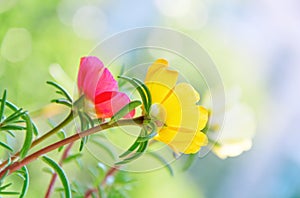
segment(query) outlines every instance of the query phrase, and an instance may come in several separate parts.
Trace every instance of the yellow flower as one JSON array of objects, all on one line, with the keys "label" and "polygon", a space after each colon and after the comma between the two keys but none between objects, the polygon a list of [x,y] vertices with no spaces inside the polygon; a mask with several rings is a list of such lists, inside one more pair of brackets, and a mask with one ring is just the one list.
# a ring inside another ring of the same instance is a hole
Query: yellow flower
[{"label": "yellow flower", "polygon": [[182,83],[176,84],[178,77],[178,72],[173,70],[168,70],[168,62],[163,59],[159,59],[154,64],[149,67],[145,80],[145,84],[149,88],[152,98],[152,105],[150,111],[150,116],[155,120],[158,127],[158,133],[154,139],[155,139],[169,145],[175,152],[179,152],[187,154],[195,153],[199,151],[201,147],[207,145],[207,137],[201,130],[205,127],[208,119],[208,113],[206,109],[195,104],[201,99],[199,95],[191,85],[187,83]]}]

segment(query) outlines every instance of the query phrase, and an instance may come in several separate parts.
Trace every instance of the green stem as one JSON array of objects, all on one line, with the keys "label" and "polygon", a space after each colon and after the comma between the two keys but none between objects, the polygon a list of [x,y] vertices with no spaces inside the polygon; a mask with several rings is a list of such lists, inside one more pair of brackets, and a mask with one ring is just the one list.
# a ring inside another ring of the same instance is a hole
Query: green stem
[{"label": "green stem", "polygon": [[6,168],[0,172],[0,178],[7,173],[10,174],[18,170],[22,167],[35,160],[39,157],[47,153],[67,144],[74,142],[84,137],[88,136],[97,132],[102,131],[106,129],[115,127],[120,126],[136,125],[140,126],[142,125],[144,121],[144,117],[143,116],[132,119],[128,119],[120,120],[111,124],[107,122],[94,127],[87,130],[73,135],[67,138],[50,145],[26,157],[22,160],[18,162],[16,162]]},{"label": "green stem", "polygon": [[31,148],[37,145],[48,138],[54,134],[55,134],[61,129],[67,125],[67,124],[73,120],[73,112],[71,111],[67,117],[66,117],[64,121],[63,121],[58,125],[54,128],[48,132],[46,133],[42,136],[34,141],[33,142],[31,146]]}]

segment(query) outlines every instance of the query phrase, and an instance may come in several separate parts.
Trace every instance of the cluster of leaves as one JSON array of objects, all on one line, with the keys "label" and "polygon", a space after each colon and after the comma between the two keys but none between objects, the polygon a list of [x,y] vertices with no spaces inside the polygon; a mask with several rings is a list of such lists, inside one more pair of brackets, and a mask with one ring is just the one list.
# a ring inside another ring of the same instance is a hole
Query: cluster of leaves
[{"label": "cluster of leaves", "polygon": [[[112,168],[110,168],[99,162],[96,166],[89,167],[87,172],[89,175],[89,182],[81,182],[75,179],[71,184],[71,189],[73,197],[111,197],[128,198],[131,190],[134,188],[135,182],[130,175],[126,172],[122,171]],[[56,188],[59,193],[63,192],[61,188]],[[83,168],[85,167],[80,167]]]},{"label": "cluster of leaves", "polygon": [[5,183],[4,179],[6,176],[5,174],[0,180],[0,195],[17,195],[20,197],[18,198],[22,198],[26,195],[29,185],[29,174],[28,170],[26,166],[24,166],[19,170],[14,173],[14,174],[18,175],[23,182],[23,186],[22,187],[21,192],[12,191],[8,191],[7,188],[9,188],[14,183],[9,183],[3,184]]},{"label": "cluster of leaves", "polygon": [[[7,138],[16,138],[16,132],[25,132],[25,137],[24,142],[20,150],[19,155],[21,159],[25,157],[30,149],[33,137],[38,135],[38,130],[36,126],[29,116],[27,111],[25,111],[21,108],[19,108],[11,102],[7,100],[7,93],[5,89],[2,96],[0,100],[0,132],[1,134],[0,145],[6,152],[8,156],[6,161],[2,167],[2,170],[11,165],[16,159],[11,157],[15,152],[13,147],[7,143]],[[7,175],[7,171],[0,179],[0,195],[13,195],[18,194],[20,198],[26,194],[29,183],[29,177],[27,168],[25,166],[21,167],[23,168],[13,173],[18,175],[22,178],[23,182],[23,187],[21,192],[10,191],[6,190],[13,184],[11,183],[5,184],[4,180]]]}]

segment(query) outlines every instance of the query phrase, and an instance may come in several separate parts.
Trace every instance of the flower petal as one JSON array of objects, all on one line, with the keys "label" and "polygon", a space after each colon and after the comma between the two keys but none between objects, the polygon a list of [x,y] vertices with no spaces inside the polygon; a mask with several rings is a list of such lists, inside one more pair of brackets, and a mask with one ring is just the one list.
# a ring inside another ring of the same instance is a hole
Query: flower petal
[{"label": "flower petal", "polygon": [[[127,104],[131,101],[130,100],[128,96],[125,93],[114,91],[110,92],[104,92],[97,95],[95,99],[95,107],[96,113],[98,118],[109,118],[111,117]],[[133,110],[124,117],[128,118],[132,118],[134,116],[135,112],[134,110]]]},{"label": "flower petal", "polygon": [[192,142],[184,142],[176,141],[177,137],[176,138],[171,144],[175,146],[180,152],[187,154],[197,153],[201,148],[203,146],[207,145],[208,141],[207,137],[204,133],[200,132],[197,132],[191,141]]},{"label": "flower petal", "polygon": [[118,84],[116,80],[114,78],[110,72],[107,68],[104,68],[104,70],[98,80],[97,86],[96,88],[95,97],[103,92],[112,91],[118,91]]},{"label": "flower petal", "polygon": [[199,95],[192,86],[186,83],[181,83],[176,85],[174,89],[171,93],[167,98],[162,104],[166,110],[167,116],[166,122],[167,126],[173,127],[177,127],[191,129],[193,130],[197,128],[200,120],[200,116],[199,107],[195,104],[198,102],[199,96]]},{"label": "flower petal", "polygon": [[154,138],[157,140],[169,145],[175,152],[180,152],[185,154],[189,154],[198,152],[202,146],[203,146],[207,145],[208,141],[207,136],[203,133],[197,130],[196,128],[194,131],[180,128],[176,130],[166,127],[159,131],[159,134]]},{"label": "flower petal", "polygon": [[149,67],[145,80],[145,83],[149,89],[152,97],[152,103],[159,103],[163,101],[167,96],[172,88],[175,86],[178,76],[178,72],[173,70],[169,70],[168,67],[168,62],[163,59],[159,59]]},{"label": "flower petal", "polygon": [[170,145],[176,151],[186,153],[194,153],[199,151],[200,147],[206,144],[207,140],[206,135],[199,131],[204,128],[207,122],[208,118],[208,113],[206,109],[202,107],[197,106],[196,104],[200,98],[199,95],[192,86],[186,83],[181,83],[176,85],[173,91],[168,96],[162,104],[166,113],[166,126],[164,129],[160,130],[156,139]]},{"label": "flower petal", "polygon": [[103,92],[110,91],[116,91],[118,90],[118,86],[117,82],[107,68],[105,68],[103,64],[98,58],[93,56],[88,56],[90,57],[85,57],[81,58],[80,67],[78,75],[78,82],[79,93],[82,94],[82,93],[86,95],[86,97],[93,101],[95,100],[96,95],[98,95]]},{"label": "flower petal", "polygon": [[95,95],[96,87],[98,83],[99,77],[103,71],[104,67],[103,63],[96,57],[90,56],[88,57],[82,57],[80,62],[80,66],[78,74],[77,84],[79,91],[80,94],[85,94],[89,99],[93,100]]},{"label": "flower petal", "polygon": [[208,110],[201,106],[199,106],[198,109],[199,109],[200,117],[198,124],[198,129],[201,130],[207,125],[208,119]]}]

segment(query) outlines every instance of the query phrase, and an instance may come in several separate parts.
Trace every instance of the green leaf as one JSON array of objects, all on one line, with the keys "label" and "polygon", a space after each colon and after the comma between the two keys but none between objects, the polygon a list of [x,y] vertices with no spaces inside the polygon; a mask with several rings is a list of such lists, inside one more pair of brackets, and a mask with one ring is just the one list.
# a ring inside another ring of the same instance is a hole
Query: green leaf
[{"label": "green leaf", "polygon": [[63,160],[63,163],[67,163],[78,158],[82,156],[82,154],[80,153],[76,153],[78,154],[74,154],[69,156]]},{"label": "green leaf", "polygon": [[[17,111],[18,109],[14,104],[6,100],[5,100],[4,104],[5,102],[7,107],[8,107],[13,111]],[[1,103],[3,100],[4,102],[4,100],[0,98]]]},{"label": "green leaf", "polygon": [[25,157],[29,150],[30,149],[33,137],[33,128],[31,120],[29,116],[27,114],[24,118],[26,122],[26,134],[24,142],[20,152],[20,155],[21,159]]},{"label": "green leaf", "polygon": [[9,123],[14,121],[22,116],[27,113],[25,110],[24,112],[22,108],[21,108],[19,109],[6,118],[3,122],[4,123]]},{"label": "green leaf", "polygon": [[[57,136],[61,139],[65,139],[66,138],[66,134],[64,130],[62,128],[57,134]],[[65,147],[63,146],[62,146],[58,148],[58,152],[59,152]]]},{"label": "green leaf", "polygon": [[26,194],[28,190],[29,182],[29,175],[28,170],[26,166],[23,166],[21,170],[22,170],[24,178],[24,181],[21,193],[19,197],[19,198],[23,198]]},{"label": "green leaf", "polygon": [[137,142],[138,138],[131,146],[128,150],[121,154],[119,157],[122,158],[128,155],[133,152],[137,147],[138,149],[138,146],[142,143],[138,141]]},{"label": "green leaf", "polygon": [[126,105],[113,116],[112,117],[110,121],[109,120],[109,124],[111,124],[117,121],[125,116],[137,107],[141,105],[142,103],[140,101],[136,100],[134,101],[132,101]]},{"label": "green leaf", "polygon": [[146,110],[149,110],[148,106],[149,108],[148,100],[146,92],[143,88],[143,86],[141,86],[138,82],[131,78],[124,76],[119,76],[117,77],[123,79],[127,81],[131,84],[132,84],[134,88],[136,88],[139,94],[140,95],[143,102],[143,104],[145,107],[146,112],[148,113],[150,112]]},{"label": "green leaf", "polygon": [[18,192],[7,191],[5,192],[0,192],[0,195],[17,195],[20,193]]},{"label": "green leaf", "polygon": [[127,158],[122,161],[115,163],[115,165],[121,165],[126,164],[138,158],[143,154],[144,154],[145,151],[148,145],[148,141],[146,141],[141,143],[140,142],[140,146],[137,151],[137,152],[132,155],[132,156]]},{"label": "green leaf", "polygon": [[3,131],[7,133],[12,137],[15,137],[15,135],[12,131],[8,130]]},{"label": "green leaf", "polygon": [[[89,120],[87,120],[87,119],[82,112],[78,111],[78,115],[80,119],[81,129],[81,131],[83,131],[89,128]],[[84,146],[87,142],[88,140],[88,136],[86,136],[82,138],[81,139],[79,150],[81,152]]]},{"label": "green leaf", "polygon": [[60,98],[58,99],[54,99],[50,101],[53,103],[55,103],[64,105],[68,107],[72,108],[72,103],[68,100],[64,98]]},{"label": "green leaf", "polygon": [[193,154],[189,154],[187,157],[187,160],[185,162],[183,166],[182,171],[185,171],[189,169],[193,164],[198,155],[197,154],[197,153]]},{"label": "green leaf", "polygon": [[[148,126],[143,126],[147,128],[151,128],[151,132],[148,134],[144,136],[140,136],[137,140],[139,142],[144,142],[151,139],[155,136],[157,135],[157,129],[156,125],[152,122],[150,122]],[[148,130],[144,129],[146,133],[146,131]],[[149,126],[150,124],[150,127]]]},{"label": "green leaf", "polygon": [[72,103],[73,99],[72,101],[72,98],[68,93],[63,87],[56,83],[51,81],[47,81],[46,83],[53,86],[54,87],[60,91],[59,93],[64,96],[65,96],[68,101]]},{"label": "green leaf", "polygon": [[0,192],[4,190],[10,186],[12,185],[12,183],[8,183],[10,184],[7,184],[3,186],[0,187]]},{"label": "green leaf", "polygon": [[133,80],[143,88],[145,92],[147,97],[147,102],[148,100],[147,105],[147,107],[145,107],[147,112],[149,112],[150,108],[152,104],[152,99],[150,91],[148,88],[143,82],[136,78],[133,78]]},{"label": "green leaf", "polygon": [[32,125],[33,129],[33,132],[35,136],[38,136],[38,129],[34,122],[31,120]]},{"label": "green leaf", "polygon": [[88,122],[90,126],[90,127],[94,127],[94,122],[92,118],[85,112],[83,112],[83,116],[87,119],[85,120],[88,121]]},{"label": "green leaf", "polygon": [[84,146],[87,142],[88,140],[88,136],[86,136],[82,138],[80,144],[79,152],[81,152],[82,151]]},{"label": "green leaf", "polygon": [[6,102],[7,91],[5,90],[4,90],[1,102],[0,111],[0,121],[1,123],[4,114],[4,110]]},{"label": "green leaf", "polygon": [[157,135],[157,132],[153,132],[147,135],[148,136],[140,137],[138,138],[137,142],[143,142],[147,141],[151,139]]},{"label": "green leaf", "polygon": [[0,142],[0,146],[12,152],[13,152],[13,150],[10,146],[3,142]]},{"label": "green leaf", "polygon": [[70,186],[69,181],[64,171],[55,161],[50,158],[46,156],[44,156],[43,155],[42,160],[55,170],[55,171],[58,175],[61,181],[65,191],[65,198],[71,198],[71,190]]},{"label": "green leaf", "polygon": [[0,129],[0,130],[4,131],[5,130],[22,130],[26,129],[26,127],[15,125],[4,125],[6,126],[2,126]]},{"label": "green leaf", "polygon": [[174,176],[173,170],[172,168],[165,159],[161,156],[153,152],[148,152],[150,153],[146,153],[153,157],[159,161],[164,165],[165,165],[166,170],[167,169],[171,176]]}]

